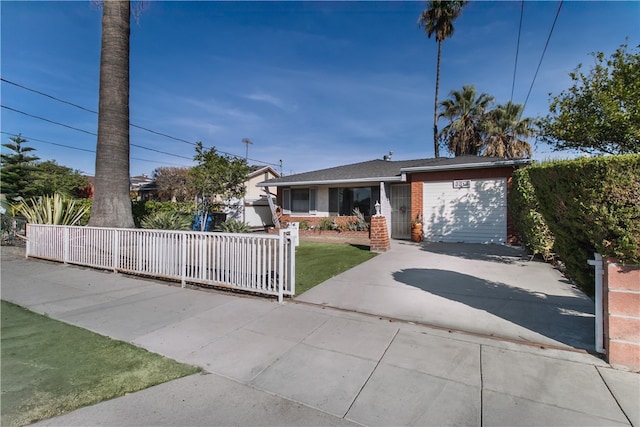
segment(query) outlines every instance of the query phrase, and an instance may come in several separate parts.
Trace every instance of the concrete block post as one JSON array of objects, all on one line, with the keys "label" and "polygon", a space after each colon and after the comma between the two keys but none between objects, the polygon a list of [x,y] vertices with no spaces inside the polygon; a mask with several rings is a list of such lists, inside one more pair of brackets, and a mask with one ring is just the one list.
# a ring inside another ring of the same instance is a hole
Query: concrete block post
[{"label": "concrete block post", "polygon": [[640,265],[621,265],[614,259],[604,259],[604,282],[603,286],[604,314],[604,325],[605,345],[607,360],[612,366],[620,366],[640,373]]}]

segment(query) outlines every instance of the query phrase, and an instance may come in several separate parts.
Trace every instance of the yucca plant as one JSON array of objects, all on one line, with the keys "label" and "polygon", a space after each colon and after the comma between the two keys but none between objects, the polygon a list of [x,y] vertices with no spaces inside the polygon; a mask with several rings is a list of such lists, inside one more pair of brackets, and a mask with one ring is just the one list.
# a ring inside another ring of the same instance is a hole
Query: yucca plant
[{"label": "yucca plant", "polygon": [[229,219],[219,225],[219,231],[229,233],[251,233],[251,229],[247,223],[233,219]]},{"label": "yucca plant", "polygon": [[359,231],[366,231],[369,229],[369,225],[366,220],[364,214],[358,209],[360,208],[354,208],[353,212],[353,216],[357,217],[356,218],[356,230]]},{"label": "yucca plant", "polygon": [[51,196],[41,196],[21,201],[11,206],[14,213],[25,217],[28,223],[39,224],[62,225],[76,225],[90,211],[90,206],[80,203],[73,199],[63,195],[56,193]]},{"label": "yucca plant", "polygon": [[169,230],[191,230],[192,221],[191,217],[185,214],[175,211],[156,211],[143,218],[140,223],[142,228],[148,229]]}]

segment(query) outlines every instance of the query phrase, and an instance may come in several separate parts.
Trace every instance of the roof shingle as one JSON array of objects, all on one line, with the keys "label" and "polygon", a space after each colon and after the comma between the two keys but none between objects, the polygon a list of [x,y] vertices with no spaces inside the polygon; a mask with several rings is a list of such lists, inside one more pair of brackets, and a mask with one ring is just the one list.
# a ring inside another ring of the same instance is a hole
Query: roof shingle
[{"label": "roof shingle", "polygon": [[393,161],[379,159],[297,174],[282,177],[265,181],[262,185],[271,185],[276,186],[290,184],[315,182],[320,183],[327,182],[354,181],[361,180],[366,181],[378,178],[382,181],[389,180],[395,180],[400,177],[403,169],[421,167],[445,167],[450,166],[455,169],[456,165],[462,168],[466,165],[477,164],[481,165],[485,164],[488,166],[493,163],[511,159],[504,159],[474,156],[462,156],[453,158],[435,158]]}]

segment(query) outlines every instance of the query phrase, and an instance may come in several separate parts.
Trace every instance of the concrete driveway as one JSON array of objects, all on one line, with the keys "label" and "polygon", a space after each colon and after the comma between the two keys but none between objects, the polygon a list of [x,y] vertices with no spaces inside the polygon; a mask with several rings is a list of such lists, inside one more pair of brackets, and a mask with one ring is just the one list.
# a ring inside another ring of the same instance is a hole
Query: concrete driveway
[{"label": "concrete driveway", "polygon": [[562,274],[547,263],[532,260],[519,248],[497,245],[428,243],[419,244],[393,240],[391,250],[321,284],[297,297],[297,301],[333,307],[483,335],[554,346],[594,350],[594,302],[566,279]]}]

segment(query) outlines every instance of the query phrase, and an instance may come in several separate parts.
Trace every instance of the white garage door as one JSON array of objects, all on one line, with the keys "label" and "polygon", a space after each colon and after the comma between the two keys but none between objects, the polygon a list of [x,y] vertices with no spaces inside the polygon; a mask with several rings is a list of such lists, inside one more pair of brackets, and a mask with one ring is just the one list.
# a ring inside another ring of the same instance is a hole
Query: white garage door
[{"label": "white garage door", "polygon": [[424,233],[425,240],[430,241],[485,243],[505,243],[507,236],[506,226],[507,222],[506,207],[506,179],[502,178],[492,179],[464,180],[433,182],[425,182],[423,191]]}]

